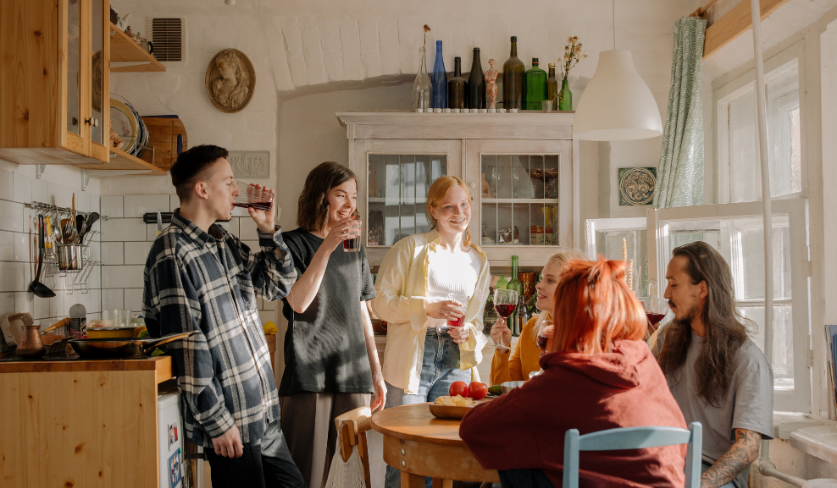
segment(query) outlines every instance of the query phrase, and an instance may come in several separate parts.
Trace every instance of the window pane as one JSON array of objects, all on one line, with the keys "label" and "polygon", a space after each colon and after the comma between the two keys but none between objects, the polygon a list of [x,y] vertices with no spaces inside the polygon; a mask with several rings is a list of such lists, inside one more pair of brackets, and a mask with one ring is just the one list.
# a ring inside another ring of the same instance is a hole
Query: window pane
[{"label": "window pane", "polygon": [[[766,87],[769,161],[771,193],[774,197],[801,191],[801,138],[798,67],[795,60],[791,65],[780,68],[781,74],[768,82]],[[731,202],[754,201],[760,199],[760,173],[756,140],[756,105],[754,91],[751,89],[746,93],[728,103],[728,156]]]},{"label": "window pane", "polygon": [[645,298],[647,294],[648,277],[647,272],[647,247],[645,230],[595,230],[595,252],[611,260],[623,260],[622,245],[624,239],[628,259],[634,259],[634,291],[639,298]]},{"label": "window pane", "polygon": [[720,252],[721,250],[721,221],[689,221],[687,222],[674,222],[667,225],[668,232],[666,236],[670,259],[670,251],[682,245],[698,241],[704,241]]},{"label": "window pane", "polygon": [[[731,246],[731,260],[730,264],[734,278],[735,291],[738,299],[764,299],[764,255],[763,224],[762,217],[749,219],[740,219],[732,221],[730,234]],[[774,281],[773,291],[775,299],[791,298],[790,239],[789,219],[787,215],[773,215],[773,259]]]},{"label": "window pane", "polygon": [[[773,356],[774,386],[775,390],[794,390],[794,384],[792,307],[788,305],[774,306],[774,321]],[[746,318],[752,321],[757,330],[751,332],[750,337],[760,349],[764,350],[764,306],[760,307],[749,307],[739,308],[739,312]]]}]

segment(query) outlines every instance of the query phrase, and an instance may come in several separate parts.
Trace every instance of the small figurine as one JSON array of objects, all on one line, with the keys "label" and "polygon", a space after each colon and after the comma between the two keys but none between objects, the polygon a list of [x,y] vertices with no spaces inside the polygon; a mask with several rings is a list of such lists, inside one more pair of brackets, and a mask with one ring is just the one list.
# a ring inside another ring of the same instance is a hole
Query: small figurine
[{"label": "small figurine", "polygon": [[499,74],[498,70],[494,68],[496,62],[494,59],[489,60],[490,69],[485,73],[487,109],[496,109],[496,101],[497,91],[496,80]]},{"label": "small figurine", "polygon": [[124,31],[124,32],[129,38],[134,39],[135,33],[132,31],[131,26],[127,26],[127,27]]},{"label": "small figurine", "polygon": [[482,197],[491,198],[490,186],[488,181],[486,179],[485,173],[482,173],[481,191]]},{"label": "small figurine", "polygon": [[113,124],[111,119],[109,122],[109,130],[110,148],[121,149],[124,144],[124,140],[112,129]]}]

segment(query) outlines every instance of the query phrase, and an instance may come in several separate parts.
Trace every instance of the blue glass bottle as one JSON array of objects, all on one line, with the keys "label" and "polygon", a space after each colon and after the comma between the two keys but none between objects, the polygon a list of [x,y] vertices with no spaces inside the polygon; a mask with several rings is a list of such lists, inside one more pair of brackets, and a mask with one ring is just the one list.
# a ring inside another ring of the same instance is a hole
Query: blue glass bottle
[{"label": "blue glass bottle", "polygon": [[436,40],[436,55],[432,80],[432,90],[431,94],[432,100],[431,104],[432,108],[447,108],[447,75],[444,64],[442,49],[442,41]]}]

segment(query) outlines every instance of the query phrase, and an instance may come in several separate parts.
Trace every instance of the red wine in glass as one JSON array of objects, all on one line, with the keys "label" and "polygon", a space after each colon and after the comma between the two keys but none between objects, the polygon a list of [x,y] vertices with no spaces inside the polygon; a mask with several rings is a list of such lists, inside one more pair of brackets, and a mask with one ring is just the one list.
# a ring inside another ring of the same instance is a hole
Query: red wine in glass
[{"label": "red wine in glass", "polygon": [[246,208],[253,208],[257,210],[261,210],[266,211],[270,210],[272,202],[239,202],[237,201],[233,203],[233,207]]},{"label": "red wine in glass", "polygon": [[646,316],[650,326],[654,326],[658,323],[664,318],[665,314],[662,313],[646,312]]},{"label": "red wine in glass", "polygon": [[256,189],[255,185],[249,184],[246,190],[246,201],[238,200],[234,201],[233,206],[241,208],[252,208],[259,210],[267,211],[271,209],[273,198],[273,193],[262,188]]},{"label": "red wine in glass", "polygon": [[360,236],[354,238],[348,239],[344,239],[342,242],[343,248],[345,252],[360,252]]},{"label": "red wine in glass", "polygon": [[513,313],[516,306],[515,304],[495,304],[495,309],[500,316],[504,318],[507,318]]}]

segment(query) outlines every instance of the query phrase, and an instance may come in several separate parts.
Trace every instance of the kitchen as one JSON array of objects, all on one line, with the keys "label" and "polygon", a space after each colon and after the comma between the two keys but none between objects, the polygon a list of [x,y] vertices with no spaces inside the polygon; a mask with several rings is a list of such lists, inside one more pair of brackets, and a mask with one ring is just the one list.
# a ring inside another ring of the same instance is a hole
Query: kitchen
[{"label": "kitchen", "polygon": [[[287,230],[295,228],[298,192],[308,171],[323,160],[350,165],[363,180],[359,188],[366,193],[371,175],[359,166],[365,152],[392,154],[392,140],[412,140],[396,149],[407,156],[429,151],[427,140],[439,137],[411,120],[375,119],[377,111],[410,112],[412,88],[419,62],[418,49],[426,43],[427,71],[433,72],[435,40],[444,41],[444,64],[451,72],[456,55],[462,58],[463,71],[471,66],[473,46],[481,46],[483,71],[493,57],[499,70],[509,55],[509,36],[518,36],[518,56],[528,66],[535,56],[544,68],[563,54],[567,36],[579,36],[589,57],[573,68],[568,83],[576,105],[596,69],[599,53],[612,48],[615,21],[616,46],[631,51],[635,66],[652,93],[664,121],[668,102],[674,22],[707,3],[702,1],[616,3],[615,20],[609,2],[534,2],[531,12],[511,11],[500,2],[451,6],[439,1],[425,5],[370,1],[359,8],[325,2],[283,5],[268,1],[206,2],[114,1],[109,3],[140,36],[152,40],[153,18],[182,19],[182,60],[158,62],[166,71],[119,72],[136,67],[112,58],[107,91],[128,101],[141,116],[177,114],[188,134],[188,147],[211,142],[257,159],[241,181],[277,187],[278,222]],[[104,310],[142,311],[142,269],[157,231],[156,213],[169,213],[180,205],[169,176],[122,156],[136,166],[107,169],[43,161],[44,166],[10,162],[14,156],[0,156],[0,268],[0,313],[28,313],[42,329],[68,316],[72,305],[84,305],[87,321],[102,320]],[[770,72],[797,58],[803,119],[802,196],[809,200],[811,281],[810,350],[799,349],[794,357],[805,365],[809,354],[813,374],[806,401],[786,407],[785,424],[829,429],[835,416],[828,374],[828,351],[822,340],[822,324],[835,323],[835,311],[828,298],[834,289],[830,271],[837,266],[823,244],[833,233],[832,202],[825,185],[833,181],[828,119],[832,78],[820,62],[832,55],[834,6],[827,2],[814,8],[792,0],[764,19],[766,71]],[[620,205],[619,168],[655,167],[660,157],[661,139],[603,143],[578,141],[551,133],[532,150],[540,154],[561,153],[555,141],[568,141],[571,155],[561,191],[561,244],[622,259],[622,239],[638,270],[646,255],[646,206]],[[34,277],[33,264],[37,209],[26,205],[34,201],[71,209],[75,195],[77,213],[97,212],[103,217],[94,225],[89,260],[103,263],[92,270],[84,288],[58,277],[52,298],[39,298],[27,290]],[[734,202],[723,194],[732,184],[724,171],[717,105],[747,84],[753,65],[749,31],[703,60],[705,155],[703,203]],[[231,113],[221,112],[213,103],[206,85],[207,68],[217,53],[232,47],[248,56],[258,82],[245,109]],[[779,468],[803,478],[837,478],[827,449],[817,433],[793,436],[791,427],[784,436],[771,442]],[[439,130],[462,131],[453,145],[432,150],[446,155],[452,171],[475,175],[482,161],[472,158],[469,144],[483,144],[479,151],[516,153],[518,146],[505,149],[497,133],[475,137],[456,125]],[[282,376],[284,320],[275,303],[258,301],[260,320],[278,325],[275,377]],[[225,227],[248,243],[256,242],[255,224],[239,209]],[[510,249],[493,248],[492,274],[511,278]],[[522,271],[540,271],[545,253],[525,248],[519,253]],[[149,439],[148,422],[119,418],[110,421]],[[159,362],[141,372],[143,389],[154,389]],[[381,169],[377,174],[378,198],[389,196]],[[738,2],[719,2],[714,15],[719,19]],[[379,265],[386,248],[369,250],[370,264]],[[520,113],[516,123],[528,126],[538,114]],[[490,359],[480,363],[480,377],[489,377]],[[798,447],[807,444],[820,446],[820,457]],[[44,419],[35,414],[20,424],[36,425]],[[558,131],[560,112],[545,130]],[[154,486],[150,478],[137,478],[136,486]],[[607,243],[591,246],[598,231]],[[382,126],[391,123],[395,136],[385,135]],[[776,19],[785,16],[794,20],[781,27]],[[79,411],[93,411],[94,405],[79,404]],[[588,220],[609,219],[595,222],[592,240]],[[763,486],[785,486],[765,478]],[[490,341],[484,357],[494,354]],[[86,459],[73,465],[95,465]],[[424,39],[423,24],[431,28]],[[508,118],[513,114],[485,114]]]}]

